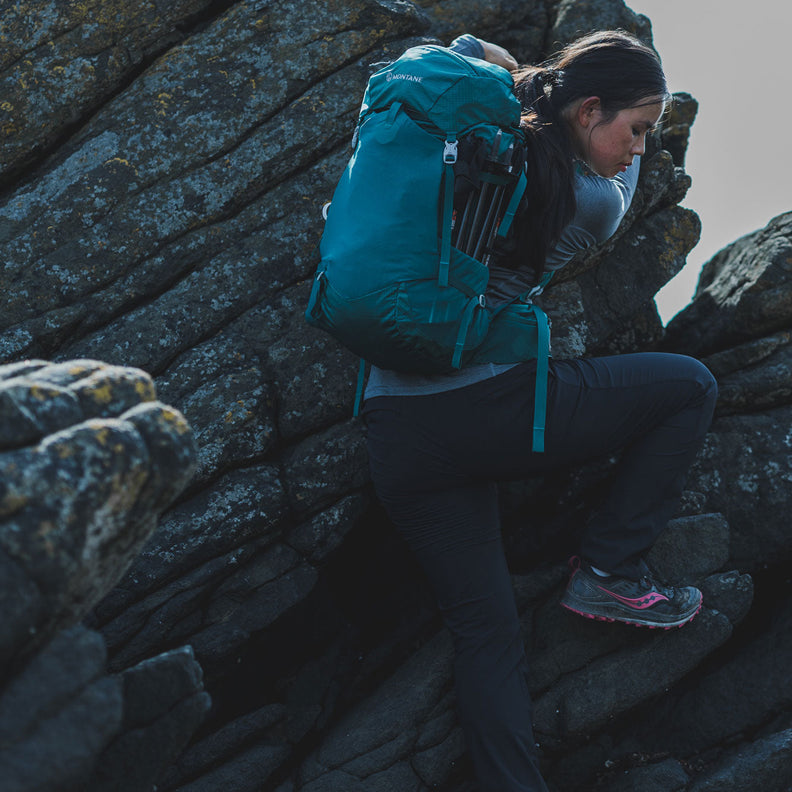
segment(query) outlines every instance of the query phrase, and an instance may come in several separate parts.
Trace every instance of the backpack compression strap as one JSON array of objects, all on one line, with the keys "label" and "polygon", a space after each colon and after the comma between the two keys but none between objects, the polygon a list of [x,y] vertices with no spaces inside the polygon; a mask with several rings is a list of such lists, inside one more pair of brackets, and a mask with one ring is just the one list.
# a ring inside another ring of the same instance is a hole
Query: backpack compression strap
[{"label": "backpack compression strap", "polygon": [[527,186],[527,178],[524,171],[521,171],[519,178],[498,229],[497,234],[499,238],[505,239],[508,233],[520,202]]},{"label": "backpack compression strap", "polygon": [[454,165],[457,160],[458,143],[456,139],[446,139],[443,153],[444,169],[444,189],[442,213],[441,251],[438,276],[438,286],[443,287],[448,286],[451,251],[451,229],[453,210],[454,186]]}]

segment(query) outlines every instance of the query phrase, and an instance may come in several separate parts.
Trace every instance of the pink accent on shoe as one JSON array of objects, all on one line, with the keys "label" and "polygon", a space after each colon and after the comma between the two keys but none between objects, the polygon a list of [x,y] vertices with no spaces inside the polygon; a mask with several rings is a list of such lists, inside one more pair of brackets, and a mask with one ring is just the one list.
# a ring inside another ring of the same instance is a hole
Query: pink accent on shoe
[{"label": "pink accent on shoe", "polygon": [[641,622],[632,621],[622,618],[616,619],[592,614],[581,611],[565,603],[561,602],[562,607],[572,612],[589,619],[604,622],[608,622],[612,623],[619,622],[632,626],[649,628],[650,629],[661,629],[667,631],[672,629],[681,627],[692,621],[701,610],[703,603],[700,603],[696,612],[683,622],[676,624],[663,625],[659,624],[648,624]]},{"label": "pink accent on shoe", "polygon": [[597,588],[627,606],[638,610],[642,610],[651,607],[659,602],[665,601],[669,601],[668,597],[656,592],[652,592],[642,597],[633,599],[621,596],[603,587],[598,585]]}]

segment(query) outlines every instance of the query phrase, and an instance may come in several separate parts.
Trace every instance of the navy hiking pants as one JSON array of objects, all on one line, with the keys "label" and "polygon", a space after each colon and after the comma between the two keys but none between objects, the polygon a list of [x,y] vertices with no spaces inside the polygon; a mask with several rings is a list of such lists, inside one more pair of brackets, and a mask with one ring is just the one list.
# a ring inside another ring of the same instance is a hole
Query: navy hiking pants
[{"label": "navy hiking pants", "polygon": [[459,715],[482,792],[545,792],[535,753],[525,654],[513,592],[501,541],[496,481],[526,477],[619,451],[623,452],[611,488],[585,528],[580,553],[587,561],[609,572],[634,577],[641,556],[653,545],[676,507],[688,469],[710,424],[717,392],[714,378],[701,363],[683,355],[647,353],[594,359],[550,362],[545,454],[531,452],[535,363],[523,363],[493,378],[455,390],[424,396],[374,397],[364,404],[371,474],[378,495],[395,526],[405,538],[428,576],[455,647],[455,680]]}]

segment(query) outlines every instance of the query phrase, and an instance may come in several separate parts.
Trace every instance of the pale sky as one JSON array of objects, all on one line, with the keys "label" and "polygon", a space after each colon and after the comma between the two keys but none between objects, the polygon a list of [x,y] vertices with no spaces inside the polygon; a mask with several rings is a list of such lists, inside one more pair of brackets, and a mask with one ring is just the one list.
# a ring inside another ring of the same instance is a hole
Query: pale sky
[{"label": "pale sky", "polygon": [[701,240],[689,255],[685,269],[665,287],[656,298],[661,316],[665,323],[691,300],[702,265],[727,244],[766,225],[773,217],[792,210],[792,156],[788,151],[792,117],[792,5],[784,0],[752,0],[749,4],[710,0],[627,0],[627,6],[651,19],[655,47],[660,53],[671,91],[687,91],[699,101],[699,112],[692,129],[685,167],[694,183],[682,205],[697,211],[702,221]]}]

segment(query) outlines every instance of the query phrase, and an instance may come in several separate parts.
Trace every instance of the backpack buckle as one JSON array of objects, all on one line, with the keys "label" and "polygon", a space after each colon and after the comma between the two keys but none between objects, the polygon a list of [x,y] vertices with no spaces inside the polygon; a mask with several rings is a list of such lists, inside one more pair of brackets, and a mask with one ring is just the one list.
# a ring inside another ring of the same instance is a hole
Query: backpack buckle
[{"label": "backpack buckle", "polygon": [[457,160],[458,140],[446,140],[444,145],[443,158],[444,163],[449,164],[455,164]]}]

